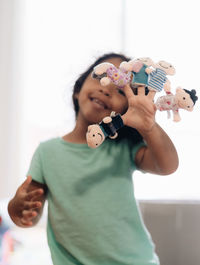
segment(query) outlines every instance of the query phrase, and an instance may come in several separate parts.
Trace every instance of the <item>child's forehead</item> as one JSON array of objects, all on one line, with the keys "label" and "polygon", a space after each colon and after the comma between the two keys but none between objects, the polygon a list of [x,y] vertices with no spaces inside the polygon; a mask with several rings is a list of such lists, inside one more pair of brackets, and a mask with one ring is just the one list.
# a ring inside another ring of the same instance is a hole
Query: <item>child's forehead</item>
[{"label": "child's forehead", "polygon": [[113,57],[114,58],[110,58],[108,59],[103,61],[103,62],[107,62],[112,63],[115,67],[119,68],[119,66],[123,60],[121,58]]}]

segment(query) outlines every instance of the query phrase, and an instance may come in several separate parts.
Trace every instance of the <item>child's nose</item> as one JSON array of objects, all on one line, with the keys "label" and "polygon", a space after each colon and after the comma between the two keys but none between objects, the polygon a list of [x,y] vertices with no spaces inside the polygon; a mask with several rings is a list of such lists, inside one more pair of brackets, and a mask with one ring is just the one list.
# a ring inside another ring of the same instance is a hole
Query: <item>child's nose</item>
[{"label": "child's nose", "polygon": [[110,93],[109,89],[104,87],[104,88],[99,89],[99,92],[103,93],[105,96],[110,97],[111,95],[111,91]]}]

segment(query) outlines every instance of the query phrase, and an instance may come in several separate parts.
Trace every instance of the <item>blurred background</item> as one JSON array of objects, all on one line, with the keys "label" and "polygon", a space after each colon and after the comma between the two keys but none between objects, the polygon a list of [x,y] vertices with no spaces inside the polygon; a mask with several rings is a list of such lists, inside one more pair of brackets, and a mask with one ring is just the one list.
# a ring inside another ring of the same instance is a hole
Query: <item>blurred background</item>
[{"label": "blurred background", "polygon": [[[40,142],[53,137],[62,136],[74,127],[74,113],[71,98],[72,88],[75,80],[98,56],[108,52],[120,52],[133,58],[148,56],[156,62],[160,60],[166,60],[175,66],[176,70],[175,76],[169,78],[172,85],[172,93],[179,86],[190,90],[195,89],[200,98],[200,88],[199,84],[200,40],[198,35],[200,22],[198,1],[158,0],[142,0],[138,1],[130,0],[103,0],[99,1],[91,0],[75,0],[71,1],[61,0],[0,0],[0,141],[0,208],[4,215],[8,200],[12,197],[20,183],[24,180],[34,151]],[[157,251],[161,258],[162,265],[171,265],[200,264],[200,258],[199,254],[200,236],[198,225],[200,221],[199,206],[200,195],[199,186],[199,175],[200,125],[199,121],[200,109],[200,100],[196,103],[193,113],[179,110],[182,119],[178,124],[169,119],[166,112],[157,113],[157,121],[166,131],[173,141],[179,154],[180,163],[179,168],[175,173],[168,176],[158,176],[136,172],[133,177],[135,193],[139,201],[145,221],[157,246]],[[12,265],[23,264],[21,260],[9,261]],[[3,218],[11,225],[7,216]]]}]

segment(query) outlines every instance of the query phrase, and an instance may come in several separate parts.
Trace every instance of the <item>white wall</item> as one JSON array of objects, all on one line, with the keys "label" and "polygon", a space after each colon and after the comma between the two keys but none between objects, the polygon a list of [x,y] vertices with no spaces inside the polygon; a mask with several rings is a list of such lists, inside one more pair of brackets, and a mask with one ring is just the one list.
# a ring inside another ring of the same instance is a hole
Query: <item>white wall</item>
[{"label": "white wall", "polygon": [[16,188],[17,179],[16,174],[19,170],[19,140],[20,118],[20,90],[19,88],[20,84],[19,79],[20,72],[18,71],[21,58],[20,55],[20,51],[21,47],[18,46],[20,37],[20,31],[18,31],[20,20],[15,18],[21,14],[17,12],[21,2],[19,0],[16,6],[16,2],[11,0],[1,0],[0,3],[0,198],[6,197],[13,193]]}]

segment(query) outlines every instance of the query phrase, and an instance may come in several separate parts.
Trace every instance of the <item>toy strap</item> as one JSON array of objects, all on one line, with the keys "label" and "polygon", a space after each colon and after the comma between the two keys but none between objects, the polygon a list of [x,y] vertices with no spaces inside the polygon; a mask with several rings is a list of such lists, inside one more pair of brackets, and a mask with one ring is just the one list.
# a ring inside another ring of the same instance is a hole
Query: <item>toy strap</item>
[{"label": "toy strap", "polygon": [[[120,114],[118,114],[114,116],[111,116],[112,117],[112,121],[109,123],[104,123],[103,121],[99,124],[103,129],[107,135],[112,137],[113,136],[117,133],[115,132],[124,126],[124,124]],[[111,114],[113,115],[113,113]]]}]

